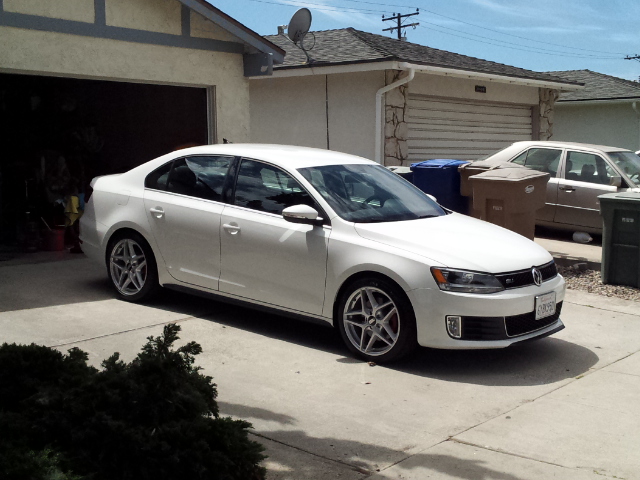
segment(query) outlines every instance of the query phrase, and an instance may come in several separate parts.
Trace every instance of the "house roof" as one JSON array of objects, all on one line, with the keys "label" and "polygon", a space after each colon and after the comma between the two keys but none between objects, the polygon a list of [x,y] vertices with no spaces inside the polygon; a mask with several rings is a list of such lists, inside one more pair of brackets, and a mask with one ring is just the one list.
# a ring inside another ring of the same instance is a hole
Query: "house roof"
[{"label": "house roof", "polygon": [[[579,85],[577,82],[556,77],[550,74],[536,72],[490,61],[454,53],[350,28],[343,29],[311,32],[305,40],[305,47],[310,48],[308,52],[313,61],[311,65],[307,63],[305,53],[284,35],[270,35],[265,38],[287,51],[284,63],[273,70],[278,70],[361,63],[367,63],[387,61],[397,61],[430,66],[449,68],[465,71],[485,73],[510,77]],[[315,45],[312,44],[315,36]]]},{"label": "house roof", "polygon": [[178,0],[185,6],[198,13],[242,40],[247,44],[261,52],[272,54],[274,63],[282,63],[285,53],[283,49],[271,42],[268,38],[260,36],[258,33],[250,29],[204,0]]},{"label": "house roof", "polygon": [[572,70],[570,71],[559,71],[547,72],[548,74],[568,80],[584,83],[585,87],[579,91],[563,92],[558,101],[576,101],[607,100],[640,99],[640,83],[588,70]]}]

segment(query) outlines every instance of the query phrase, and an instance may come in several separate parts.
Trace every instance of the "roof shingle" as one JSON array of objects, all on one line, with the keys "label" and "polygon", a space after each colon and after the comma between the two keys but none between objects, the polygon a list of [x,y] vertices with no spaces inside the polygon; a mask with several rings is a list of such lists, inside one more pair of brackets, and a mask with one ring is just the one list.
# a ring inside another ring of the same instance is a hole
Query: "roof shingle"
[{"label": "roof shingle", "polygon": [[640,83],[588,70],[573,70],[569,71],[561,71],[547,72],[548,74],[568,80],[584,83],[585,87],[579,91],[571,92],[563,92],[560,96],[559,101],[611,100],[618,99],[629,99],[640,98]]},{"label": "roof shingle", "polygon": [[[512,77],[574,84],[579,82],[557,77],[547,73],[541,73],[477,58],[467,56],[395,39],[350,28],[343,29],[311,32],[305,40],[305,47],[312,47],[308,52],[313,61],[313,66],[320,66],[385,61],[398,61],[475,72],[479,72]],[[272,35],[264,37],[287,52],[284,64],[273,69],[275,70],[309,67],[304,52],[284,35]]]}]

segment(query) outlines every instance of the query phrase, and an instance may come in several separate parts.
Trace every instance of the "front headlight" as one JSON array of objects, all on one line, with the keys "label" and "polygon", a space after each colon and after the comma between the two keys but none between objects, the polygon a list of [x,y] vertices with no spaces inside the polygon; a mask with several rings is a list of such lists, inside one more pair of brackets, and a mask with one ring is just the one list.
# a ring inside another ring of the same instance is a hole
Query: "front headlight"
[{"label": "front headlight", "polygon": [[494,275],[469,271],[445,268],[431,267],[431,272],[440,289],[445,291],[469,293],[485,294],[498,292],[504,290],[504,286],[500,282]]}]

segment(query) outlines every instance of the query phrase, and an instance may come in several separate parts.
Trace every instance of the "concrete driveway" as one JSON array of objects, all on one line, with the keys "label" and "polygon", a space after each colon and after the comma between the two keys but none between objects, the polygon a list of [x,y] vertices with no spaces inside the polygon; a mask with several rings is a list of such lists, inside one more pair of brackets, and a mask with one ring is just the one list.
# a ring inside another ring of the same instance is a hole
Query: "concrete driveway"
[{"label": "concrete driveway", "polygon": [[197,340],[205,349],[197,361],[218,385],[220,412],[253,422],[255,438],[266,446],[269,459],[265,462],[271,479],[455,479],[484,480],[640,478],[640,418],[637,400],[640,396],[640,310],[639,305],[569,290],[561,316],[568,328],[553,337],[500,351],[457,352],[421,349],[413,358],[387,367],[369,365],[351,358],[331,329],[172,292],[150,305],[135,305],[113,299],[104,270],[83,257],[56,262],[20,265],[0,265],[0,342],[39,343],[66,350],[76,346],[88,352],[94,365],[118,350],[127,361],[134,357],[149,335],[159,335],[164,324],[177,321],[182,327],[182,341]]}]

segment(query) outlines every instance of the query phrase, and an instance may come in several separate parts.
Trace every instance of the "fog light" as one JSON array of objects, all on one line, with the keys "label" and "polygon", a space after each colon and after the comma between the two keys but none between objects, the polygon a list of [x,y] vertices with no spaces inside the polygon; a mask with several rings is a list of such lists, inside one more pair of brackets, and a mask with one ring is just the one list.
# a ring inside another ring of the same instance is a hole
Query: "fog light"
[{"label": "fog light", "polygon": [[446,316],[446,323],[448,332],[451,337],[460,339],[462,334],[461,316]]}]

